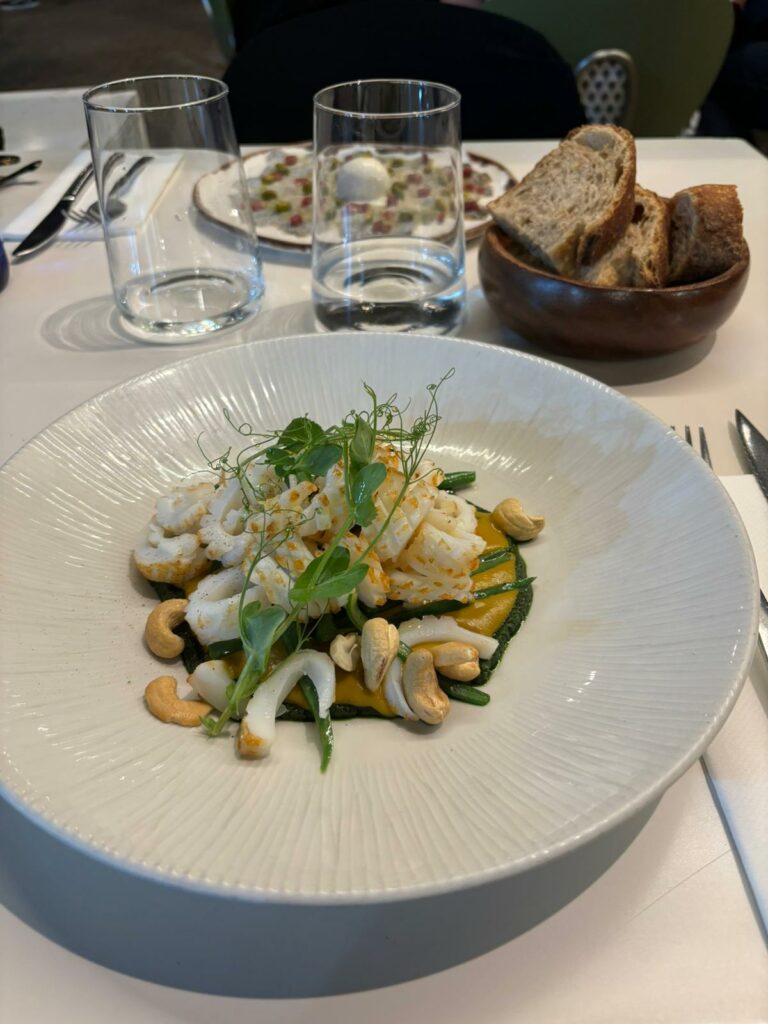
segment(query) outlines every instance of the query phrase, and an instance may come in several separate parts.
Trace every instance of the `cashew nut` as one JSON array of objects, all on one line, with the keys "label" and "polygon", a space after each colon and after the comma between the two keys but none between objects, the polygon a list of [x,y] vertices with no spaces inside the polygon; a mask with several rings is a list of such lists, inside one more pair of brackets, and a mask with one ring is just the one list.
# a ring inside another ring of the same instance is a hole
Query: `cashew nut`
[{"label": "cashew nut", "polygon": [[330,644],[330,655],[335,664],[344,671],[352,672],[360,660],[360,637],[356,634],[350,634],[346,635],[338,634]]},{"label": "cashew nut", "polygon": [[468,644],[456,642],[447,642],[434,649],[432,653],[435,667],[447,678],[463,682],[468,682],[476,678],[480,674],[479,655],[478,649]]},{"label": "cashew nut", "polygon": [[496,639],[462,627],[455,619],[448,616],[424,616],[421,618],[413,619],[401,624],[399,628],[400,640],[409,647],[431,642],[441,642],[458,641],[473,646],[478,652],[481,658],[488,659],[496,652],[499,643]]},{"label": "cashew nut", "polygon": [[491,516],[492,523],[509,536],[518,541],[526,541],[535,538],[541,531],[546,523],[543,516],[530,515],[524,510],[520,500],[513,498],[507,498],[495,507]]},{"label": "cashew nut", "polygon": [[379,687],[398,651],[399,643],[399,635],[397,627],[389,623],[383,617],[369,619],[364,625],[361,636],[361,657],[364,673],[364,681],[368,690],[372,692]]},{"label": "cashew nut", "polygon": [[187,599],[170,599],[162,602],[153,609],[147,620],[145,628],[145,638],[150,651],[157,656],[163,658],[173,658],[179,656],[184,648],[184,640],[171,631],[183,622],[188,603]]},{"label": "cashew nut", "polygon": [[432,725],[440,724],[446,717],[450,709],[449,699],[439,686],[431,653],[424,649],[411,652],[406,661],[403,674],[403,690],[409,706],[422,722]]},{"label": "cashew nut", "polygon": [[162,721],[188,727],[198,726],[202,717],[208,714],[212,709],[210,705],[201,701],[183,700],[177,696],[177,684],[174,677],[166,675],[153,679],[147,686],[144,694],[146,703],[151,713]]}]

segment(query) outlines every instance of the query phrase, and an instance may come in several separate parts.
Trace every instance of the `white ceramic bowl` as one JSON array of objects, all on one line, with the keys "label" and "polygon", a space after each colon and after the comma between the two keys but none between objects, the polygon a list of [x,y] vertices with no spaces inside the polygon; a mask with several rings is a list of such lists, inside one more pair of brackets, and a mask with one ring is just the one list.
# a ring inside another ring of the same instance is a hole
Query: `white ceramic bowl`
[{"label": "white ceramic bowl", "polygon": [[[755,640],[757,585],[753,559],[739,519],[718,481],[686,445],[638,406],[595,381],[552,363],[490,346],[447,338],[338,334],[272,340],[206,353],[119,386],[73,411],[34,439],[1,470],[0,487],[4,781],[11,798],[42,824],[128,869],[250,898],[322,903],[376,901],[458,889],[523,870],[604,831],[659,796],[704,749],[724,720],[745,675]],[[326,424],[363,403],[361,380],[422,406],[423,387],[452,366],[457,371],[441,392],[442,421],[435,444],[445,467],[477,469],[475,497],[487,507],[510,494],[547,519],[546,531],[524,552],[536,581],[532,613],[490,683],[491,703],[483,709],[454,704],[446,724],[431,732],[380,720],[338,722],[333,767],[321,776],[313,729],[284,722],[271,758],[259,764],[237,760],[231,741],[159,723],[143,707],[143,687],[159,670],[140,639],[153,596],[130,566],[131,544],[152,511],[154,497],[201,462],[196,438],[203,432],[207,450],[216,451],[228,437],[221,408],[256,425],[278,427],[305,411]]]}]

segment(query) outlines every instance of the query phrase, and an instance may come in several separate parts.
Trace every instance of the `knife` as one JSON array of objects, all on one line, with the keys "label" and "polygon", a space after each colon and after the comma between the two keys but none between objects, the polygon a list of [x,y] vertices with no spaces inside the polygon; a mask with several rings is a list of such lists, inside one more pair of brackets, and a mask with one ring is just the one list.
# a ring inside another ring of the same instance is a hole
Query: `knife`
[{"label": "knife", "polygon": [[735,413],[736,426],[740,436],[748,463],[756,479],[764,494],[768,499],[768,441],[752,423],[737,409]]},{"label": "knife", "polygon": [[32,231],[12,252],[13,257],[17,258],[28,255],[37,251],[54,239],[64,225],[69,208],[93,175],[93,166],[90,164],[81,171],[61,198],[54,207]]},{"label": "knife", "polygon": [[[768,498],[768,441],[738,408],[735,412],[736,424],[743,446],[747,460],[754,475],[766,498]],[[768,601],[761,589],[758,628],[759,636],[764,655],[768,660]]]},{"label": "knife", "polygon": [[23,174],[35,171],[41,166],[42,162],[41,160],[37,160],[1,177],[0,178],[0,187],[2,187],[10,181]]}]

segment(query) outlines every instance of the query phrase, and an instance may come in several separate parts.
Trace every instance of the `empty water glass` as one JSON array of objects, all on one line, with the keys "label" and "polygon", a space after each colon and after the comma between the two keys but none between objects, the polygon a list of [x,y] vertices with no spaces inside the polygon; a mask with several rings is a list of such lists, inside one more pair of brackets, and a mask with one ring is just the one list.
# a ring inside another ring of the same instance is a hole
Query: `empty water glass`
[{"label": "empty water glass", "polygon": [[157,76],[113,82],[91,89],[83,96],[114,296],[121,312],[149,341],[182,342],[208,334],[243,319],[253,310],[263,291],[263,276],[246,183],[227,100],[228,88],[219,80],[190,76]]},{"label": "empty water glass", "polygon": [[318,325],[330,329],[449,332],[461,321],[465,300],[462,165],[458,92],[446,86],[428,82],[397,80],[371,80],[337,84],[319,92],[314,99],[315,176],[314,180],[313,299]]}]

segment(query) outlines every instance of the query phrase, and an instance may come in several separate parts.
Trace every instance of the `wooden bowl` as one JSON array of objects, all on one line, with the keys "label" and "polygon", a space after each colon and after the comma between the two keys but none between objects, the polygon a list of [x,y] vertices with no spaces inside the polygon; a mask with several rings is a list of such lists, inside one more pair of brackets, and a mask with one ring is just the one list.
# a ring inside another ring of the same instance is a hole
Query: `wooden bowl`
[{"label": "wooden bowl", "polygon": [[656,289],[632,288],[610,288],[569,280],[530,266],[519,258],[517,245],[494,224],[486,231],[479,253],[480,280],[489,304],[504,324],[525,338],[557,353],[580,357],[614,359],[665,354],[694,344],[713,332],[727,320],[739,301],[746,285],[749,269],[749,253],[745,246],[745,256],[723,274],[699,283]]}]

